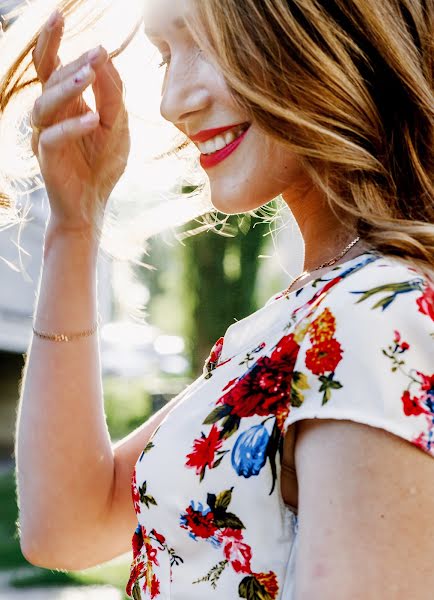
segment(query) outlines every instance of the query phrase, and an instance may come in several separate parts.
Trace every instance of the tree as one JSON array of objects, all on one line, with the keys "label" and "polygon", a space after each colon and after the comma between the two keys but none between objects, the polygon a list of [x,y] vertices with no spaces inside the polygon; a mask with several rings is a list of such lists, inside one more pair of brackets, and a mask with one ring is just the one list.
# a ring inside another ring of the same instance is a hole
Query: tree
[{"label": "tree", "polygon": [[[229,218],[221,232],[213,230],[186,238],[183,250],[183,275],[181,284],[184,307],[187,317],[185,325],[185,333],[194,376],[202,370],[204,362],[216,340],[223,335],[230,324],[245,317],[257,309],[254,292],[258,268],[258,257],[265,244],[264,229],[260,220],[249,215],[243,215]],[[187,230],[192,228],[191,223]]]}]

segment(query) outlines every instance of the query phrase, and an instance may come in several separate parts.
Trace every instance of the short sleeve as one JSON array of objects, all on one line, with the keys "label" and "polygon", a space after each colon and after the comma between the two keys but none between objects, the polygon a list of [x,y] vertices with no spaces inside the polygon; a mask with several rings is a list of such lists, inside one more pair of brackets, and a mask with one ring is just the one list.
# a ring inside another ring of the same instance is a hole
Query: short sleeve
[{"label": "short sleeve", "polygon": [[383,429],[405,439],[434,456],[434,289],[432,281],[397,261],[389,262],[382,261],[366,267],[331,290],[323,301],[296,326],[294,337],[299,347],[292,378],[291,403],[284,430],[296,421],[316,418],[350,420]]}]

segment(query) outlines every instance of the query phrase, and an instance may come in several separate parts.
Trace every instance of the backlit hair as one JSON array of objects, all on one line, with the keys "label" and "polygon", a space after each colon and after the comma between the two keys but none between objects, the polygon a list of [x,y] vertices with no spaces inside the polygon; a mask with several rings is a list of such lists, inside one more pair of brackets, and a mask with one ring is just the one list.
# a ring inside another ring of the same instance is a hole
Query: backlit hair
[{"label": "backlit hair", "polygon": [[383,253],[414,260],[422,267],[434,268],[434,188],[433,184],[434,150],[434,0],[194,0],[196,17],[190,23],[192,34],[222,71],[238,102],[265,133],[284,143],[301,158],[314,183],[325,195],[332,208],[350,225],[355,219],[357,231],[368,244]]},{"label": "backlit hair", "polygon": [[[187,24],[198,43],[221,70],[235,98],[257,125],[267,134],[282,142],[301,159],[313,182],[324,194],[330,205],[351,229],[354,225],[367,244],[383,253],[411,260],[426,269],[434,268],[434,187],[433,183],[434,105],[433,81],[434,61],[434,0],[191,0],[195,8]],[[22,42],[22,49],[7,68],[0,84],[0,117],[17,91],[31,84],[31,54],[39,29]],[[57,4],[66,17],[84,5],[93,6],[95,19],[104,10],[108,1],[63,0]],[[34,5],[47,5],[41,0],[35,0]]]}]

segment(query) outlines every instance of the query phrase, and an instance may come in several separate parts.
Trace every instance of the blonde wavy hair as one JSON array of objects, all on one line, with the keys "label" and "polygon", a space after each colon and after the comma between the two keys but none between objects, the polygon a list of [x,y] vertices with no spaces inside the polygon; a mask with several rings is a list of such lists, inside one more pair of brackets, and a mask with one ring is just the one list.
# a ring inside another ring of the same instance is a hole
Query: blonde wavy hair
[{"label": "blonde wavy hair", "polygon": [[[333,210],[350,226],[355,222],[358,233],[373,248],[382,253],[410,260],[424,270],[434,269],[434,189],[433,178],[434,156],[434,0],[282,0],[193,0],[195,8],[188,25],[194,38],[221,70],[237,101],[264,132],[282,142],[302,160],[314,183],[324,194]],[[27,85],[23,72],[36,39],[36,33],[11,67],[0,85],[0,111],[21,86]],[[58,4],[66,15],[82,4],[84,0],[69,0]]]}]

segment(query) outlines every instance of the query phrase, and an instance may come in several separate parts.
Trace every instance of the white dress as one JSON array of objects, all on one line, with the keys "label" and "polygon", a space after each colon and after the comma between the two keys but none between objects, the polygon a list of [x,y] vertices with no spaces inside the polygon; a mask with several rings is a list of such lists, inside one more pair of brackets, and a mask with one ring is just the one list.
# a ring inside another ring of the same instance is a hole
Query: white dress
[{"label": "white dress", "polygon": [[289,426],[298,420],[317,418],[350,420],[387,430],[434,456],[434,283],[396,259],[368,252],[335,268],[320,279],[287,296],[274,296],[259,311],[232,325],[213,349],[204,374],[183,392],[183,398],[162,423],[138,459],[132,481],[133,500],[139,523],[133,537],[133,560],[127,593],[137,600],[157,598],[163,600],[237,600],[289,600],[293,599],[298,517],[283,502],[280,489],[282,443]]}]

